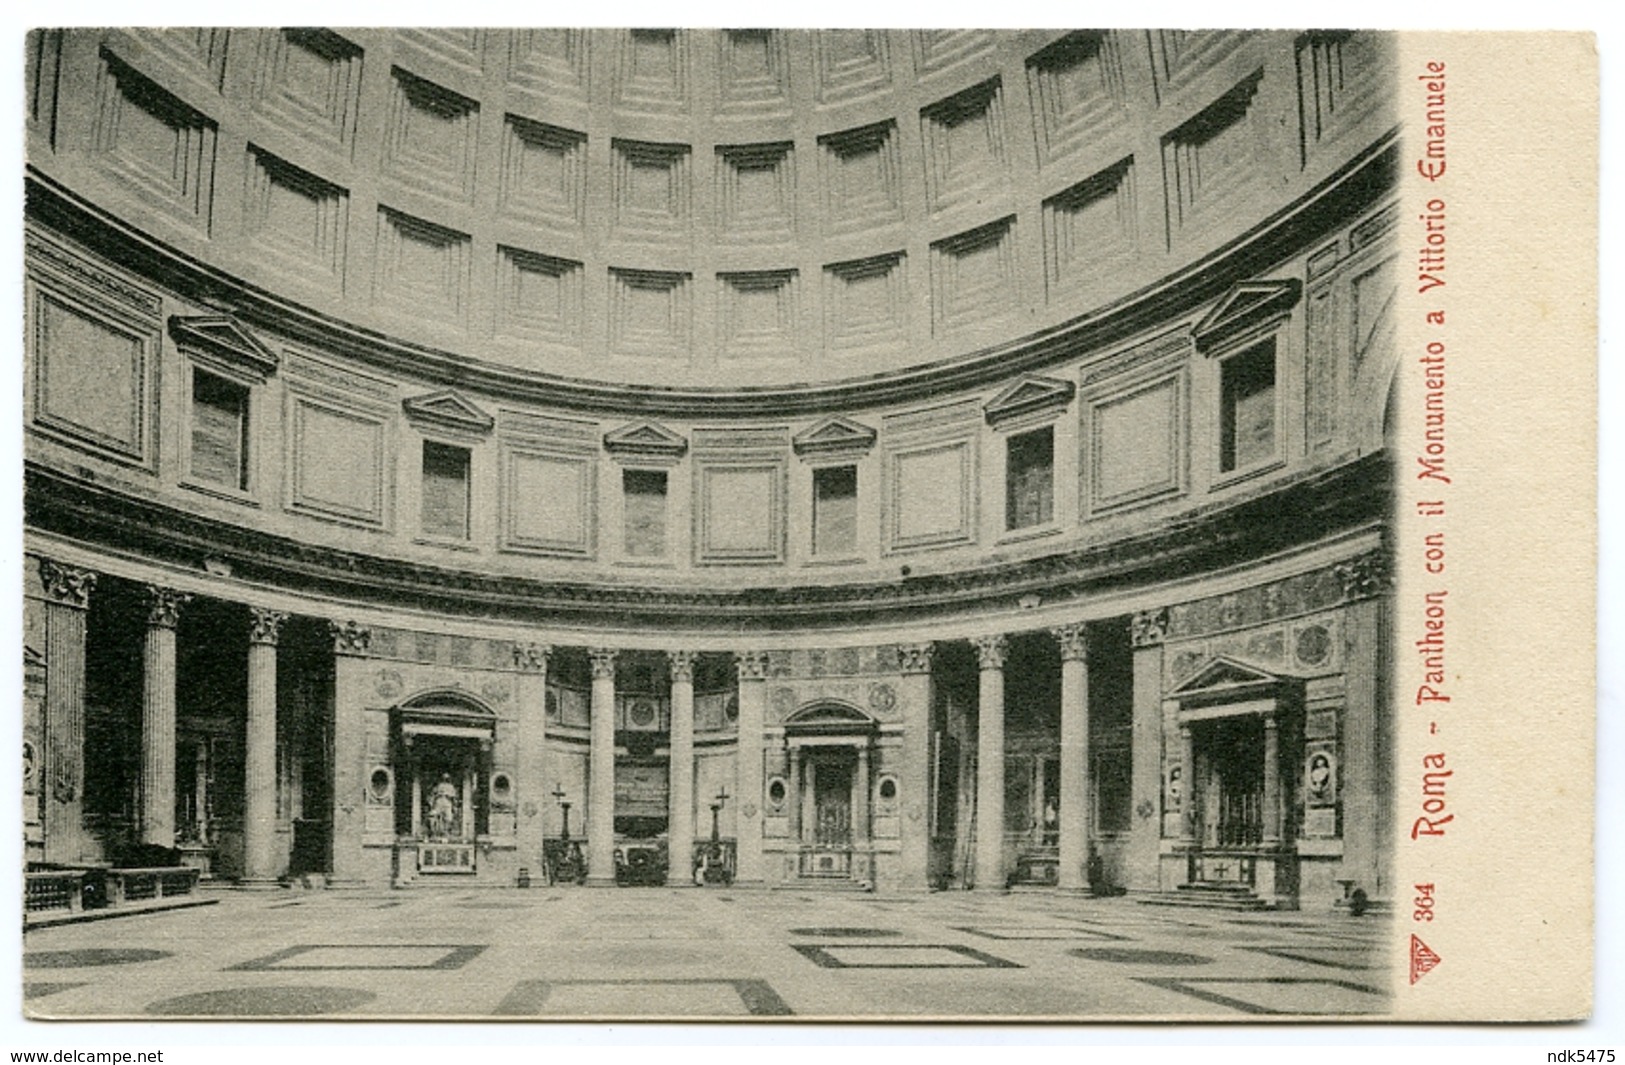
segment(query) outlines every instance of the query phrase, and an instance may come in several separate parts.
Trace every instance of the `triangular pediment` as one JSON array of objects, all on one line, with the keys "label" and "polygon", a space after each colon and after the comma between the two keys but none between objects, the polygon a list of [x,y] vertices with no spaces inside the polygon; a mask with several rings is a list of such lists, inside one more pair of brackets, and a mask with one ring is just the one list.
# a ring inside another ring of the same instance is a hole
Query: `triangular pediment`
[{"label": "triangular pediment", "polygon": [[490,432],[494,425],[494,418],[474,403],[450,389],[405,399],[402,404],[407,417],[414,422],[426,423],[443,429],[483,435]]},{"label": "triangular pediment", "polygon": [[1017,380],[994,396],[983,408],[988,424],[995,425],[1015,417],[1044,410],[1063,407],[1070,403],[1076,387],[1071,381],[1035,375],[1027,375]]},{"label": "triangular pediment", "polygon": [[1297,302],[1301,293],[1301,282],[1295,279],[1252,281],[1236,284],[1191,330],[1198,350],[1206,353],[1226,340],[1272,318],[1286,314]]},{"label": "triangular pediment", "polygon": [[1272,673],[1225,655],[1216,655],[1203,664],[1193,675],[1170,692],[1171,697],[1181,699],[1276,686],[1293,679]]},{"label": "triangular pediment", "polygon": [[655,422],[647,421],[629,424],[605,434],[604,443],[605,449],[615,455],[665,459],[675,461],[688,451],[688,441],[680,435]]},{"label": "triangular pediment", "polygon": [[822,420],[793,437],[792,444],[794,451],[799,455],[839,453],[863,454],[872,448],[877,438],[876,430],[839,415],[833,415]]},{"label": "triangular pediment", "polygon": [[276,371],[279,365],[279,357],[229,315],[207,316],[177,316],[169,318],[169,333],[179,349],[209,356],[230,366],[247,371],[263,379]]}]

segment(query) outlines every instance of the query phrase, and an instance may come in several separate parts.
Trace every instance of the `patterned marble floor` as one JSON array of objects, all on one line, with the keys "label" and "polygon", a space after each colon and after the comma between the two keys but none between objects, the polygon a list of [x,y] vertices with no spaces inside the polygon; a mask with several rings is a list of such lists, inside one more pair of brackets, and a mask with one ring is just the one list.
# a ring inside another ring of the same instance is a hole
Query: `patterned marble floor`
[{"label": "patterned marble floor", "polygon": [[570,888],[500,891],[222,893],[219,906],[28,932],[24,947],[24,1007],[32,1017],[174,1017],[768,1019],[1236,1019],[1350,1017],[1385,1013],[1394,969],[1394,931],[1383,918],[1304,913],[1250,914],[1140,906],[1133,901],[1030,894],[984,897],[961,893],[903,897],[775,891]]}]

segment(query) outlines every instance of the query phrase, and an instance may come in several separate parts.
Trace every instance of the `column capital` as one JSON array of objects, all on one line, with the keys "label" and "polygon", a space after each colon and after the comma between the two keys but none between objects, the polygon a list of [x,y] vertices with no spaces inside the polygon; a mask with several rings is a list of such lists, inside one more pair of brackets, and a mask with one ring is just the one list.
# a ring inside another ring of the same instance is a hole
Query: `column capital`
[{"label": "column capital", "polygon": [[1131,641],[1134,648],[1161,645],[1165,640],[1169,623],[1169,610],[1164,607],[1136,612],[1131,620]]},{"label": "column capital", "polygon": [[177,627],[180,608],[193,598],[191,594],[168,588],[149,584],[146,590],[148,598],[148,610],[147,623],[150,628],[173,629]]},{"label": "column capital", "polygon": [[249,643],[255,644],[275,646],[279,641],[281,627],[289,615],[285,612],[250,605]]},{"label": "column capital", "polygon": [[82,610],[87,609],[90,596],[98,580],[97,573],[83,568],[67,565],[48,558],[39,558],[39,571],[46,596],[52,603]]},{"label": "column capital", "polygon": [[936,644],[930,641],[916,643],[900,644],[898,650],[900,672],[904,674],[930,674]]},{"label": "column capital", "polygon": [[1192,738],[1192,733],[1191,726],[1187,724],[1182,724],[1178,726],[1178,734],[1181,740],[1187,742]]},{"label": "column capital", "polygon": [[1058,642],[1062,659],[1066,661],[1079,661],[1087,663],[1088,653],[1086,625],[1082,622],[1050,628],[1050,633]]},{"label": "column capital", "polygon": [[671,681],[675,683],[682,682],[692,682],[694,666],[698,656],[698,652],[691,649],[675,649],[666,652]]},{"label": "column capital", "polygon": [[1380,550],[1374,550],[1336,564],[1332,568],[1342,587],[1344,598],[1351,601],[1368,598],[1382,594],[1390,589],[1393,583],[1392,568],[1387,554]]},{"label": "column capital", "polygon": [[329,631],[334,643],[335,654],[358,656],[365,655],[369,649],[371,634],[370,630],[352,620],[341,623],[336,621],[329,621]]},{"label": "column capital", "polygon": [[619,652],[616,648],[595,647],[588,650],[591,665],[593,679],[615,678],[615,662]]},{"label": "column capital", "polygon": [[765,680],[768,675],[768,652],[761,650],[735,651],[735,661],[739,681],[749,681]]},{"label": "column capital", "polygon": [[547,670],[552,649],[550,645],[535,642],[515,641],[512,650],[515,667],[522,672],[543,672]]},{"label": "column capital", "polygon": [[1006,636],[1000,634],[987,636],[977,637],[971,641],[976,651],[980,670],[1002,669],[1008,650],[1008,640]]},{"label": "column capital", "polygon": [[1266,732],[1273,732],[1277,730],[1278,726],[1277,714],[1270,712],[1263,715],[1263,726]]}]

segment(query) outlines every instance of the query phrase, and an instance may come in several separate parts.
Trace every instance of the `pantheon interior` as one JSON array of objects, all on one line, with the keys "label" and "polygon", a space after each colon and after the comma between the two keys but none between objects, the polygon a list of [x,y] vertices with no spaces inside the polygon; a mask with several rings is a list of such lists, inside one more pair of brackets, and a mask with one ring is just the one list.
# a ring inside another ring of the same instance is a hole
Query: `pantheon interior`
[{"label": "pantheon interior", "polygon": [[521,890],[534,884],[1069,893],[1333,912],[1392,898],[1390,583],[1397,138],[1392,39],[1367,32],[230,29],[34,31],[26,62],[23,724],[28,909],[93,908],[110,869],[172,868],[207,886]]}]

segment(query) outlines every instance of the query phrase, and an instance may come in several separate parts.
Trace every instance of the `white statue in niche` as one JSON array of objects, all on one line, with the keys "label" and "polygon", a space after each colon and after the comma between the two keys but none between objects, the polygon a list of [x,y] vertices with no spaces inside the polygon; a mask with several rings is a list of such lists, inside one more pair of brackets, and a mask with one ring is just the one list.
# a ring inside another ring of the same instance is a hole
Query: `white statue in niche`
[{"label": "white statue in niche", "polygon": [[460,819],[460,798],[458,790],[448,773],[442,773],[440,780],[431,791],[428,804],[427,821],[431,838],[442,839],[451,838],[455,835]]}]

